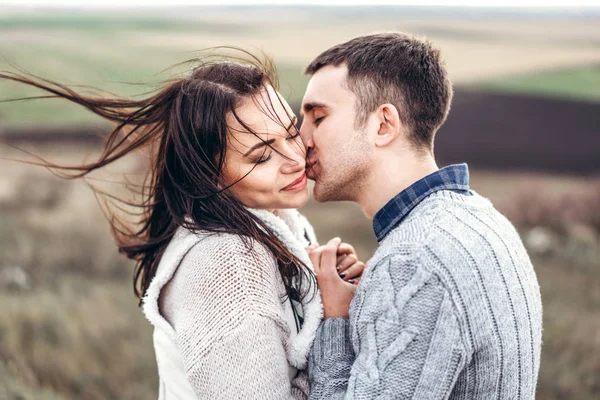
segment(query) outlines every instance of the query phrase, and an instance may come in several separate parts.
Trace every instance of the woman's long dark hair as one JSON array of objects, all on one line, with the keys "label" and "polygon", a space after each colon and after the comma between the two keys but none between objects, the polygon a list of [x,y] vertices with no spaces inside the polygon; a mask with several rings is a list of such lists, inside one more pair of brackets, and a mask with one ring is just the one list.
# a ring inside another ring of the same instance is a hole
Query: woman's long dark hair
[{"label": "woman's long dark hair", "polygon": [[[82,178],[140,149],[148,150],[150,157],[149,169],[140,190],[143,200],[136,202],[118,200],[139,210],[129,214],[138,216],[137,223],[126,222],[114,213],[108,213],[113,235],[121,253],[136,261],[133,280],[134,291],[140,303],[156,273],[159,262],[168,244],[180,225],[194,231],[224,232],[240,235],[250,252],[252,239],[266,246],[275,257],[288,294],[293,284],[304,297],[314,285],[314,276],[306,266],[283,245],[264,223],[245,208],[228,189],[237,181],[225,187],[222,174],[227,146],[228,132],[226,117],[230,112],[244,128],[256,135],[236,114],[236,109],[242,101],[262,96],[269,85],[278,88],[274,65],[270,59],[262,60],[242,50],[234,49],[243,53],[243,58],[231,56],[227,59],[195,60],[193,69],[184,77],[166,81],[157,92],[139,101],[115,96],[86,96],[65,85],[23,72],[0,72],[0,79],[15,81],[44,90],[51,95],[26,98],[61,98],[79,104],[116,125],[106,140],[102,153],[95,161],[75,166],[58,165],[44,160],[30,163],[44,166],[63,177],[70,179]],[[263,111],[287,127],[274,112],[263,107]]]}]

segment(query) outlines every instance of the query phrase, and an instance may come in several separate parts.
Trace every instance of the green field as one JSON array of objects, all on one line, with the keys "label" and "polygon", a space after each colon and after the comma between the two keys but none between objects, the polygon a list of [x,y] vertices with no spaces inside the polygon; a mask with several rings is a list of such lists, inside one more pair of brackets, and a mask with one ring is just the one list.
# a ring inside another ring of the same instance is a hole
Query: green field
[{"label": "green field", "polygon": [[[272,56],[279,67],[281,78],[281,93],[293,104],[298,104],[308,79],[300,74],[303,67],[324,48],[357,35],[385,30],[403,30],[425,36],[441,49],[456,87],[465,85],[500,91],[513,91],[587,99],[600,99],[600,55],[595,44],[600,40],[600,30],[573,20],[539,20],[535,28],[529,19],[466,19],[457,14],[448,15],[442,24],[424,14],[409,15],[403,10],[386,9],[332,14],[332,9],[279,9],[236,10],[192,9],[163,15],[157,12],[50,12],[46,11],[0,14],[0,71],[15,71],[14,64],[42,77],[49,78],[70,85],[89,85],[126,96],[147,92],[149,87],[122,83],[155,83],[182,71],[175,70],[155,75],[173,64],[199,56],[199,50],[214,46],[235,45],[254,52],[263,51]],[[14,127],[59,126],[98,123],[98,119],[82,108],[52,99],[12,103],[0,103],[0,129],[9,130]],[[40,94],[22,86],[0,81],[0,101]],[[539,32],[548,32],[542,38]]]},{"label": "green field", "polygon": [[[199,51],[168,51],[140,46],[135,47],[115,42],[99,33],[87,33],[81,35],[77,40],[86,46],[62,44],[30,44],[22,46],[0,42],[0,70],[15,72],[17,67],[43,78],[47,78],[72,87],[77,91],[90,92],[85,86],[89,86],[128,97],[144,96],[144,94],[159,87],[160,82],[183,74],[193,63],[174,68],[170,68],[177,63],[196,58],[205,52]],[[61,99],[41,99],[0,103],[0,127],[8,128],[28,126],[59,126],[97,123],[102,121],[82,107]],[[302,75],[302,66],[279,63],[278,70],[281,92],[292,104],[298,104],[303,94],[308,78]],[[0,81],[0,101],[26,97],[44,95],[42,91],[22,84],[4,81]]]},{"label": "green field", "polygon": [[525,74],[521,74],[491,81],[483,82],[472,86],[491,90],[504,92],[533,94],[538,95],[585,100],[600,101],[600,65],[595,65],[580,68],[560,69]]}]

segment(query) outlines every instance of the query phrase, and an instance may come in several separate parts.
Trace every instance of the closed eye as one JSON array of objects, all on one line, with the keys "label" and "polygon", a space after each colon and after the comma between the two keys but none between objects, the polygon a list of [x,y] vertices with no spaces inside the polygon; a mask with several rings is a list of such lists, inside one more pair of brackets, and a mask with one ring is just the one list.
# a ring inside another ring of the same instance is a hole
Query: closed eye
[{"label": "closed eye", "polygon": [[316,118],[313,122],[314,124],[318,126],[322,121],[325,118],[323,117],[318,117],[320,118]]},{"label": "closed eye", "polygon": [[272,152],[267,155],[267,156],[262,158],[254,163],[258,164],[261,164],[266,162],[270,160],[272,155]]}]

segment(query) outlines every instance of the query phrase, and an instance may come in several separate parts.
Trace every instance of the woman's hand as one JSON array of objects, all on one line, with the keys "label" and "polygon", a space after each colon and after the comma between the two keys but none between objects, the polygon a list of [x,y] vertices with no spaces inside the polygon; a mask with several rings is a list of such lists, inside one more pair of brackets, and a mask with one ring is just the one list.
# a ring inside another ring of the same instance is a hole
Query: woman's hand
[{"label": "woman's hand", "polygon": [[[349,307],[356,290],[356,285],[348,282],[343,279],[338,271],[338,260],[343,254],[342,261],[345,269],[342,271],[356,271],[360,270],[360,275],[364,269],[364,263],[361,268],[353,266],[358,262],[351,262],[355,258],[345,259],[350,255],[354,254],[354,249],[348,245],[342,248],[340,255],[341,239],[334,237],[327,245],[308,249],[310,258],[315,270],[318,286],[320,291],[324,309],[324,318],[348,318]],[[348,274],[345,278],[350,279]]]},{"label": "woman's hand", "polygon": [[353,284],[358,284],[361,278],[365,268],[365,264],[363,262],[359,261],[354,248],[349,244],[345,243],[341,243],[337,251],[336,269],[342,279]]},{"label": "woman's hand", "polygon": [[[342,242],[339,246],[336,252],[336,269],[341,278],[346,281],[353,284],[358,284],[365,270],[365,263],[359,261],[355,249],[350,244]],[[319,243],[311,244],[306,250],[310,254],[313,250],[319,248]]]}]

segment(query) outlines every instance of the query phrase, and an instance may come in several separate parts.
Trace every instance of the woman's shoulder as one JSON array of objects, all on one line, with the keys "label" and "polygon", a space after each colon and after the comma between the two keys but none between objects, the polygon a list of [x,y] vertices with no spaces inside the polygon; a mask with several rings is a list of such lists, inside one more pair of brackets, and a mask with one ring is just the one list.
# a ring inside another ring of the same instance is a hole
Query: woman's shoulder
[{"label": "woman's shoulder", "polygon": [[240,291],[246,294],[250,294],[259,289],[275,290],[279,285],[280,280],[276,261],[273,255],[266,246],[255,239],[232,233],[213,233],[203,232],[197,233],[187,232],[193,236],[192,244],[179,263],[172,279],[185,283],[179,287],[184,287],[188,290],[197,292],[207,288],[215,296],[224,296],[231,291]]},{"label": "woman's shoulder", "polygon": [[240,266],[258,267],[262,268],[263,264],[271,264],[276,262],[273,255],[264,244],[255,239],[250,237],[232,233],[220,232],[216,233],[210,232],[201,232],[197,233],[189,232],[187,233],[194,236],[193,244],[182,260],[182,264],[203,264],[205,270],[210,270],[212,266],[220,268],[232,268],[236,269]]},{"label": "woman's shoulder", "polygon": [[[251,238],[228,233],[197,234],[197,240],[182,259],[170,281],[165,287],[163,299],[168,307],[179,310],[179,317],[188,320],[187,315],[194,315],[197,324],[202,319],[212,320],[213,317],[225,321],[238,320],[249,313],[254,312],[279,318],[282,312],[280,302],[283,287],[274,258],[265,246]],[[177,317],[173,314],[175,325],[178,325]]]}]

